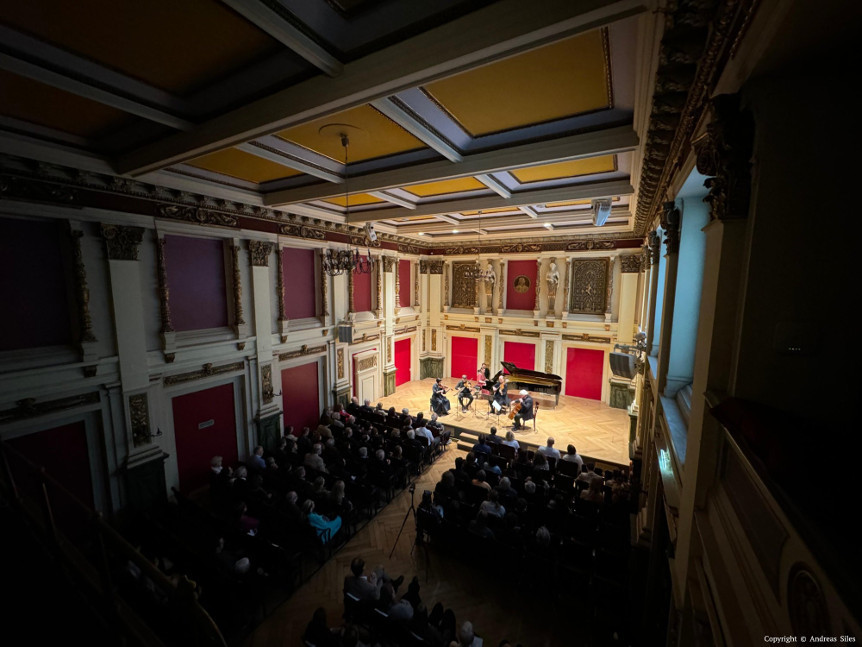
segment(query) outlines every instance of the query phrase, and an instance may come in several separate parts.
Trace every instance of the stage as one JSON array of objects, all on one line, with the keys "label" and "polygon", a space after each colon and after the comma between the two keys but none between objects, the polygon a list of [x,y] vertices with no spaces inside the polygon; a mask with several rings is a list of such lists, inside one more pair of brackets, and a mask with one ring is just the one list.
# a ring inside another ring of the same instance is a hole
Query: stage
[{"label": "stage", "polygon": [[[532,420],[527,428],[514,432],[518,441],[531,447],[545,444],[549,436],[554,437],[556,446],[564,454],[569,443],[574,444],[580,455],[605,462],[628,465],[629,417],[627,410],[612,408],[599,401],[560,395],[559,403],[554,410],[540,405],[534,432]],[[487,433],[491,426],[497,426],[499,436],[504,437],[513,423],[506,415],[486,416],[489,406],[487,402],[475,399],[467,413],[461,413],[454,388],[458,380],[446,377],[442,383],[450,388],[447,396],[452,404],[449,415],[440,419],[446,426],[453,428],[456,437],[461,435],[465,443],[472,444],[477,433]],[[406,406],[414,416],[420,410],[430,417],[429,405],[434,378],[412,381],[399,386],[394,394],[380,400],[386,410],[393,405],[399,411]]]}]

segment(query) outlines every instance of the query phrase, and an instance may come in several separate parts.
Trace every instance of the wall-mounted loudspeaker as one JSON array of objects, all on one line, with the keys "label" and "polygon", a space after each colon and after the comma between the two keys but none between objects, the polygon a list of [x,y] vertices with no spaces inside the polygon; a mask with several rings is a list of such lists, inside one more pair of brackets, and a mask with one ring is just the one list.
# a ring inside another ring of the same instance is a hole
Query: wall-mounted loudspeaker
[{"label": "wall-mounted loudspeaker", "polygon": [[593,224],[600,227],[604,225],[608,219],[611,213],[611,200],[609,199],[592,200],[593,218]]},{"label": "wall-mounted loudspeaker", "polygon": [[636,358],[632,355],[625,353],[612,352],[609,357],[610,361],[610,366],[612,373],[616,376],[630,379],[634,377],[636,373],[635,360]]},{"label": "wall-mounted loudspeaker", "polygon": [[339,325],[338,328],[338,341],[341,343],[353,343],[353,327],[350,325]]},{"label": "wall-mounted loudspeaker", "polygon": [[376,233],[374,229],[373,223],[367,222],[364,227],[366,235],[371,243],[377,242],[377,237]]}]

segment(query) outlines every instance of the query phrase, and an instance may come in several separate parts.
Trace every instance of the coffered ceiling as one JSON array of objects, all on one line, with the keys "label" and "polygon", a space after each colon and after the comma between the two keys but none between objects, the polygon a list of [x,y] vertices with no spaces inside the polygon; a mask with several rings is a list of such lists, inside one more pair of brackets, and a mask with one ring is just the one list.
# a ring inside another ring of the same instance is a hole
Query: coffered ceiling
[{"label": "coffered ceiling", "polygon": [[[433,242],[485,235],[495,237],[632,231],[632,170],[641,151],[632,116],[648,84],[638,83],[642,1],[574,0],[443,0],[416,3],[397,0],[149,0],[145,3],[118,3],[105,0],[32,0],[0,6],[0,139],[16,153],[50,161],[81,159],[103,163],[113,172],[178,189],[212,194],[325,220],[358,224],[374,220],[378,230]],[[612,199],[611,216],[600,231],[592,222],[592,200]]]}]

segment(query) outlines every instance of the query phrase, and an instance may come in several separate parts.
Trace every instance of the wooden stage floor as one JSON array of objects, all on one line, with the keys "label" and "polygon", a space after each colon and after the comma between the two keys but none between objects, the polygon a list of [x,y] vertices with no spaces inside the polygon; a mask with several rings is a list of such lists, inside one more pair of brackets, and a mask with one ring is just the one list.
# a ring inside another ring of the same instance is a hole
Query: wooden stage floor
[{"label": "wooden stage floor", "polygon": [[[534,432],[531,422],[528,428],[515,432],[516,440],[531,445],[543,445],[549,436],[555,437],[555,446],[564,454],[568,443],[573,443],[581,455],[601,461],[628,465],[629,416],[626,410],[612,408],[600,401],[561,395],[556,409],[544,408],[540,404]],[[488,403],[474,399],[469,413],[461,414],[454,388],[458,380],[446,377],[442,383],[452,388],[447,395],[452,405],[449,415],[441,419],[447,426],[470,432],[487,433],[491,426],[497,426],[498,434],[503,437],[512,424],[506,415],[487,417]],[[400,385],[393,394],[380,400],[386,409],[393,405],[399,411],[406,406],[412,415],[422,410],[429,417],[429,404],[434,380],[430,378],[420,381],[413,381]]]}]

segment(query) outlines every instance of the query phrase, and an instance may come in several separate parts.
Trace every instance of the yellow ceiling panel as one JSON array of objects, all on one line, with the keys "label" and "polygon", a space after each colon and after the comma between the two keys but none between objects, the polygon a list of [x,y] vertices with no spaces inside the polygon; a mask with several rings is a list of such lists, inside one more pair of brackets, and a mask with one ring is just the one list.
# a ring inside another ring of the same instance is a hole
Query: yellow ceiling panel
[{"label": "yellow ceiling panel", "polygon": [[135,118],[127,113],[6,71],[0,70],[0,115],[15,118],[24,121],[86,138],[95,138],[133,122]]},{"label": "yellow ceiling panel", "polygon": [[[362,194],[351,194],[349,197],[349,204],[351,207],[355,206],[385,202],[383,199],[364,193]],[[346,205],[346,200],[344,196],[340,196],[324,200],[326,202],[343,207]]]},{"label": "yellow ceiling panel", "polygon": [[473,177],[465,177],[453,179],[408,186],[402,188],[413,194],[421,197],[425,197],[469,191],[485,189],[485,185]]},{"label": "yellow ceiling panel", "polygon": [[[587,199],[581,200],[573,200],[556,202],[550,203],[546,203],[545,207],[552,208],[566,206],[591,205],[591,200]],[[619,197],[612,198],[612,202],[619,202]]]},{"label": "yellow ceiling panel", "polygon": [[348,153],[348,161],[352,163],[422,148],[425,144],[369,105],[362,105],[348,110],[276,133],[281,138],[319,153],[339,162],[344,162],[345,153],[337,133],[337,129],[329,129],[321,135],[320,130],[325,126],[336,124],[345,124],[362,130],[358,133],[348,131],[350,138]]},{"label": "yellow ceiling panel", "polygon": [[493,208],[480,210],[466,211],[460,212],[462,216],[483,215],[497,213],[510,212],[517,211],[517,207],[501,207],[499,208]]},{"label": "yellow ceiling panel", "polygon": [[117,2],[113,0],[89,0],[85,3],[42,0],[38,1],[0,3],[0,22],[176,94],[184,95],[280,49],[278,42],[221,3],[210,0],[148,0],[144,2]]},{"label": "yellow ceiling panel", "polygon": [[615,155],[607,155],[583,159],[536,166],[510,171],[510,172],[521,184],[573,177],[616,171]]},{"label": "yellow ceiling panel", "polygon": [[257,183],[299,175],[300,171],[294,170],[260,157],[245,152],[240,150],[231,148],[206,155],[186,163],[192,166],[248,181]]},{"label": "yellow ceiling panel", "polygon": [[472,135],[484,135],[608,108],[612,105],[606,31],[596,30],[426,85],[424,89]]}]

